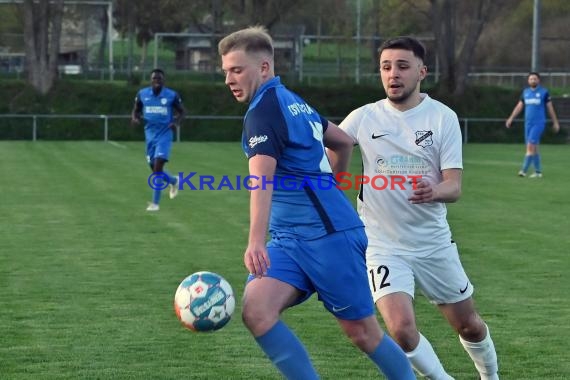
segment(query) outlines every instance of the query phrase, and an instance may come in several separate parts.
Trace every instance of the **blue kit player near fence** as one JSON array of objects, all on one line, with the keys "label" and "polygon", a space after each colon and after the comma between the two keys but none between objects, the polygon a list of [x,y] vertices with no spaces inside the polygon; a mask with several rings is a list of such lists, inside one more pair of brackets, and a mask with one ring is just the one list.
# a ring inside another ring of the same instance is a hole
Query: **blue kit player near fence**
[{"label": "blue kit player near fence", "polygon": [[[245,117],[242,141],[252,178],[250,198],[250,225],[248,245],[244,254],[244,264],[250,273],[244,292],[242,319],[257,343],[274,365],[287,379],[304,380],[319,379],[303,344],[280,318],[283,311],[304,301],[316,292],[327,310],[333,315],[352,342],[370,358],[389,379],[415,379],[411,366],[403,352],[388,335],[383,333],[375,316],[372,299],[366,278],[365,251],[367,242],[362,223],[346,196],[336,186],[329,190],[308,186],[285,191],[270,183],[280,176],[287,176],[292,181],[327,176],[334,182],[333,172],[345,171],[352,151],[352,140],[334,124],[323,118],[301,98],[287,89],[274,74],[274,58],[273,41],[263,27],[252,27],[232,33],[221,40],[218,46],[226,83],[238,102],[250,103]],[[330,163],[325,153],[325,145],[332,151]],[[271,236],[270,242],[265,243],[268,229]]]},{"label": "blue kit player near fence", "polygon": [[152,200],[147,207],[146,211],[158,211],[161,194],[161,190],[170,187],[169,195],[172,200],[177,194],[178,179],[164,171],[164,164],[169,161],[173,139],[173,134],[186,113],[181,98],[177,92],[164,86],[164,72],[158,68],[151,71],[151,86],[142,89],[137,93],[131,116],[133,124],[140,124],[141,116],[145,121],[145,127],[146,157],[152,171],[160,174],[154,179]]},{"label": "blue kit player near fence", "polygon": [[553,131],[558,134],[560,127],[548,90],[540,85],[540,75],[536,72],[531,72],[528,76],[528,81],[529,87],[524,89],[519,100],[505,124],[507,128],[511,127],[513,121],[520,113],[524,107],[525,113],[525,136],[526,152],[522,167],[518,175],[525,178],[527,170],[533,164],[536,172],[529,177],[532,178],[542,178],[542,173],[541,160],[538,146],[546,125],[546,112],[547,110],[553,123]]}]

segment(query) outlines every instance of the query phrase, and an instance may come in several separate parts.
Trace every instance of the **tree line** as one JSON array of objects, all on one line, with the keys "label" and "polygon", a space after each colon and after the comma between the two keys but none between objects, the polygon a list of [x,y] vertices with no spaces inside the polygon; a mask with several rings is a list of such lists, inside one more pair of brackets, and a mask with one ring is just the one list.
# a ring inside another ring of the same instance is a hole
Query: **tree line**
[{"label": "tree line", "polygon": [[[109,21],[120,34],[141,46],[145,57],[145,50],[155,33],[192,31],[220,35],[248,25],[265,25],[270,32],[282,25],[302,25],[306,34],[321,35],[355,36],[357,27],[361,35],[377,37],[371,48],[371,59],[376,60],[375,52],[382,37],[401,35],[430,36],[434,38],[433,54],[437,55],[439,66],[439,88],[452,94],[461,95],[467,89],[467,77],[475,61],[486,59],[477,58],[477,50],[496,55],[508,54],[509,44],[521,43],[512,32],[526,27],[527,48],[510,54],[526,54],[530,57],[530,29],[521,20],[528,21],[534,0],[326,0],[312,1],[290,0],[159,0],[114,0],[112,20],[108,20],[104,11],[93,14],[101,25],[101,30],[106,31]],[[57,79],[57,61],[65,0],[40,1],[24,0],[16,9],[23,26],[25,38],[26,71],[28,82],[42,94],[47,94]],[[562,0],[542,0],[543,15],[554,21],[545,24],[555,36],[567,27],[563,15],[570,13],[570,2]],[[103,33],[101,47],[110,36]],[[360,24],[356,22],[356,11],[360,14]],[[104,51],[100,50],[98,59],[103,60]]]}]

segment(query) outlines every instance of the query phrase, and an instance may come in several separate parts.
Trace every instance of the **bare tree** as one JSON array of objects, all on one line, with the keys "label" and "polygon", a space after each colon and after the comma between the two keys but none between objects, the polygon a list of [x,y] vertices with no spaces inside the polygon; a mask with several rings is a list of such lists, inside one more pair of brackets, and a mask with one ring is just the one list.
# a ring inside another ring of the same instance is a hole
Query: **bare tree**
[{"label": "bare tree", "polygon": [[286,14],[300,3],[300,0],[243,0],[232,4],[236,15],[241,14],[242,16],[241,21],[244,26],[249,25],[264,25],[267,29],[271,30],[274,25],[281,21]]},{"label": "bare tree", "polygon": [[116,9],[113,22],[116,29],[123,35],[135,36],[138,45],[142,48],[140,66],[144,70],[146,62],[147,52],[149,42],[154,38],[154,34],[158,32],[179,32],[185,27],[188,20],[188,12],[196,7],[193,3],[203,4],[203,0],[198,2],[188,2],[185,0],[166,0],[162,1],[148,0],[128,1],[130,0],[116,0]]},{"label": "bare tree", "polygon": [[373,18],[373,22],[372,35],[373,39],[370,44],[372,62],[374,67],[373,72],[375,73],[379,72],[379,63],[378,50],[380,46],[380,0],[373,0],[371,13]]},{"label": "bare tree", "polygon": [[48,93],[57,79],[57,69],[63,13],[63,0],[45,1],[24,0],[23,4],[24,18],[24,28],[26,61],[28,81],[39,92],[44,95]]},{"label": "bare tree", "polygon": [[113,36],[108,36],[108,27],[110,21],[108,15],[107,10],[103,8],[103,9],[99,10],[97,17],[101,30],[101,35],[100,42],[97,55],[97,62],[99,67],[101,68],[104,66],[105,52],[108,37],[110,40]]},{"label": "bare tree", "polygon": [[497,10],[503,6],[505,2],[501,0],[475,0],[458,2],[454,0],[430,0],[431,8],[432,29],[436,40],[436,49],[439,60],[441,76],[440,85],[446,90],[455,95],[462,95],[466,88],[468,76],[478,41],[484,27],[493,15],[497,14]]}]

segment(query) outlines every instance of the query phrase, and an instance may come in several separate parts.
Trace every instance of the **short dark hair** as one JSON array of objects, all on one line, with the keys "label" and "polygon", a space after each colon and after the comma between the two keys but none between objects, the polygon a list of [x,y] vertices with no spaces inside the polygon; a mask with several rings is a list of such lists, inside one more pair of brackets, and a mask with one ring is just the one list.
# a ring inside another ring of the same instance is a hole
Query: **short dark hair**
[{"label": "short dark hair", "polygon": [[400,49],[405,50],[412,51],[415,56],[424,62],[426,54],[426,49],[422,43],[418,40],[414,38],[406,36],[402,36],[385,40],[378,50],[379,57],[385,49]]},{"label": "short dark hair", "polygon": [[163,76],[165,76],[165,74],[163,70],[159,68],[156,68],[151,71],[151,75],[155,73],[158,73],[162,75]]},{"label": "short dark hair", "polygon": [[538,72],[532,71],[528,74],[527,78],[533,75],[537,76],[540,80],[540,74]]}]

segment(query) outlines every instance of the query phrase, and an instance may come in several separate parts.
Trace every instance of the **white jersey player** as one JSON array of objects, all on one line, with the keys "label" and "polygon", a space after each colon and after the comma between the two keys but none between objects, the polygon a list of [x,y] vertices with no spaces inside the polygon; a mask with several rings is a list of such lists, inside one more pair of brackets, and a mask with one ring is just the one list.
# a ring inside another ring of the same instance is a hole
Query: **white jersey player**
[{"label": "white jersey player", "polygon": [[[430,379],[451,379],[442,366],[429,341],[417,331],[413,306],[413,300],[416,284],[431,302],[437,305],[452,327],[458,332],[461,343],[473,361],[481,379],[498,379],[498,366],[496,352],[487,326],[475,309],[472,298],[473,287],[462,266],[446,217],[446,203],[456,201],[461,193],[462,161],[461,135],[457,115],[445,105],[420,92],[420,84],[428,72],[424,64],[425,49],[419,41],[408,37],[398,37],[385,42],[380,49],[380,74],[387,98],[354,110],[339,126],[361,147],[365,180],[359,195],[358,208],[368,236],[367,263],[370,287],[376,304],[383,317],[389,332],[404,350],[418,373]],[[386,178],[406,178],[410,181],[379,189],[373,179],[379,176]]]}]

